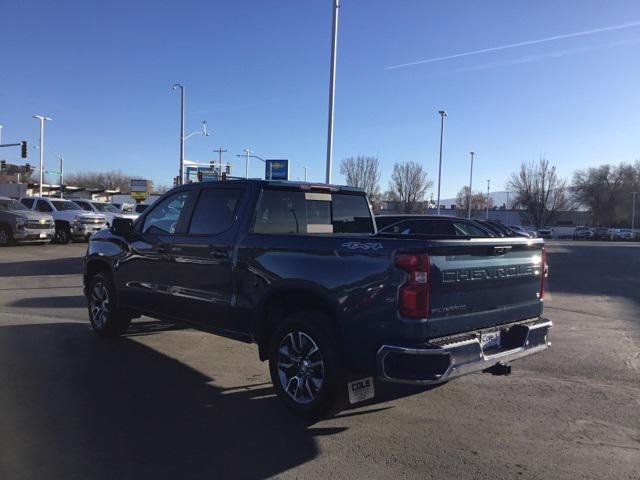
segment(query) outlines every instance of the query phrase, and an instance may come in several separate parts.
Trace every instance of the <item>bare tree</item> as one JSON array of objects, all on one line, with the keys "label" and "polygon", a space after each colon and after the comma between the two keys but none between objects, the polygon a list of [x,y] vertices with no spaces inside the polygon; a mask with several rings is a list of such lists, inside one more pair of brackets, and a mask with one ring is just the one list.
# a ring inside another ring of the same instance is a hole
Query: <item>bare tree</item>
[{"label": "bare tree", "polygon": [[531,223],[538,229],[548,224],[559,210],[566,208],[567,204],[566,193],[567,189],[566,180],[558,177],[555,166],[550,166],[549,161],[542,157],[536,162],[523,162],[518,172],[512,174],[507,183],[507,189],[515,192],[514,206],[524,209]]},{"label": "bare tree", "polygon": [[389,184],[389,189],[386,196],[389,200],[399,202],[399,208],[404,213],[416,213],[419,207],[419,203],[423,200],[427,192],[433,186],[433,181],[429,180],[427,173],[419,163],[410,161],[409,162],[395,163]]},{"label": "bare tree", "polygon": [[119,188],[122,191],[129,191],[132,177],[119,171],[100,172],[88,171],[67,175],[65,179],[65,183],[87,188],[104,189],[115,189]]},{"label": "bare tree", "polygon": [[468,186],[464,186],[458,193],[456,197],[456,208],[464,212],[468,212],[469,200],[471,201],[471,210],[476,212],[481,211],[486,209],[488,202],[489,208],[493,208],[493,199],[480,192],[473,192],[469,195],[470,190]]},{"label": "bare tree", "polygon": [[358,155],[360,156],[346,158],[341,161],[340,168],[340,173],[345,176],[345,180],[347,185],[363,189],[366,193],[372,203],[380,201],[380,190],[379,183],[381,175],[379,163],[379,159],[377,157]]},{"label": "bare tree", "polygon": [[617,166],[608,164],[577,171],[573,174],[572,192],[576,201],[589,209],[592,215],[594,224],[598,226],[627,226],[630,222],[630,217],[632,197],[631,192],[640,190],[640,161],[636,161],[633,165],[621,163]]}]

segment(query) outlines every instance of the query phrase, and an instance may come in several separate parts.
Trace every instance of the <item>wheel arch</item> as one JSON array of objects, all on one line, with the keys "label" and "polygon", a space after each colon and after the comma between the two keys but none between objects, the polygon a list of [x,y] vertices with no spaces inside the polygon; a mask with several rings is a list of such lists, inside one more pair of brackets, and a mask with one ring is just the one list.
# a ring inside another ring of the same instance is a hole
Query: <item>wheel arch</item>
[{"label": "wheel arch", "polygon": [[281,282],[269,289],[264,296],[253,322],[253,335],[258,346],[260,360],[268,360],[268,347],[271,336],[275,330],[277,324],[293,313],[305,311],[313,311],[322,313],[329,319],[331,328],[337,331],[339,327],[340,309],[338,303],[330,291],[313,283],[297,280],[290,280]]}]

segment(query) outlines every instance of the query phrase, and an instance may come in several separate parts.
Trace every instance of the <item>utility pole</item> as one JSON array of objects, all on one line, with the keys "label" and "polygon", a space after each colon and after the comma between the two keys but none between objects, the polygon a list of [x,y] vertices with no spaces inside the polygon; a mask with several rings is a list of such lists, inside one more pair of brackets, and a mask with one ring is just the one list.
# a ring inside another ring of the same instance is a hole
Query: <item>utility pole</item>
[{"label": "utility pole", "polygon": [[330,75],[329,98],[328,128],[327,135],[327,147],[325,183],[330,185],[331,181],[333,148],[333,131],[334,113],[335,79],[338,32],[338,22],[339,16],[340,0],[333,0],[333,16],[332,39],[331,54]]},{"label": "utility pole", "polygon": [[307,168],[306,166],[302,168],[304,168],[304,181],[307,182]]},{"label": "utility pole", "polygon": [[222,167],[223,153],[227,152],[227,150],[222,148],[222,147],[217,148],[219,149],[212,150],[216,153],[218,153],[219,172],[218,173],[221,177],[222,171]]},{"label": "utility pole", "polygon": [[631,226],[632,232],[634,231],[635,227],[635,213],[636,195],[640,193],[640,192],[631,192],[632,196],[632,215]]},{"label": "utility pole", "polygon": [[469,183],[468,204],[468,219],[471,219],[471,209],[472,189],[472,185],[473,165],[474,157],[475,153],[473,151],[469,153],[471,158],[470,167],[470,179]]},{"label": "utility pole", "polygon": [[248,175],[249,159],[250,158],[252,153],[254,153],[249,149],[245,149],[243,150],[246,156],[245,165],[245,178],[249,179],[248,178]]},{"label": "utility pole", "polygon": [[60,156],[60,169],[59,173],[60,183],[60,198],[63,198],[63,187],[64,175],[63,171],[64,165],[64,160],[63,156]]},{"label": "utility pole", "polygon": [[0,144],[2,144],[2,133],[3,125],[0,125]]},{"label": "utility pole", "polygon": [[437,215],[440,215],[440,204],[441,182],[442,158],[443,146],[443,136],[444,122],[444,118],[447,117],[447,112],[443,110],[438,112],[441,117],[440,142],[439,157],[438,182],[437,197]]},{"label": "utility pole", "polygon": [[40,160],[39,183],[39,196],[42,197],[43,193],[42,187],[44,178],[44,121],[52,121],[52,119],[48,117],[41,115],[33,115],[33,118],[39,119],[40,125],[40,139],[39,143],[40,155]]},{"label": "utility pole", "polygon": [[179,172],[178,185],[182,185],[184,180],[183,176],[184,164],[184,148],[185,136],[184,132],[185,126],[185,90],[183,85],[179,83],[173,84],[173,91],[180,87],[181,93],[180,123],[180,139],[179,168]]},{"label": "utility pole", "polygon": [[486,212],[486,218],[488,221],[489,217],[489,212],[490,194],[490,179],[488,179],[487,182],[487,193]]}]

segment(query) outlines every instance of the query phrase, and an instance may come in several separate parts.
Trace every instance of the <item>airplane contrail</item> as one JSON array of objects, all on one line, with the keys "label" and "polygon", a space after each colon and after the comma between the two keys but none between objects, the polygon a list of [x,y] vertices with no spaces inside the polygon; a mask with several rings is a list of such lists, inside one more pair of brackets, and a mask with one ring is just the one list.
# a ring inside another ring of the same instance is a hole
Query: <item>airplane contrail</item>
[{"label": "airplane contrail", "polygon": [[640,21],[616,25],[567,34],[566,34],[515,43],[496,47],[492,47],[483,49],[427,59],[413,62],[385,67],[385,70],[389,70],[396,69],[423,64],[438,62],[446,60],[475,55],[525,46],[578,37],[600,33],[625,29],[636,27],[640,26]]}]

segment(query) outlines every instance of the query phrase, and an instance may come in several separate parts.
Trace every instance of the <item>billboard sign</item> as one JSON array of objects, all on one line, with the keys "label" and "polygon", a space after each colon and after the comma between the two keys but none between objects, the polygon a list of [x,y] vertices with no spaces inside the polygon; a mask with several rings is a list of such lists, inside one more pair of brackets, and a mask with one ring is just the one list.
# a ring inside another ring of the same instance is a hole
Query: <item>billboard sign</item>
[{"label": "billboard sign", "polygon": [[149,190],[149,181],[145,179],[132,179],[131,182],[131,192],[143,192],[147,193]]},{"label": "billboard sign", "polygon": [[265,180],[288,180],[289,170],[289,164],[287,159],[267,159],[265,162]]}]

